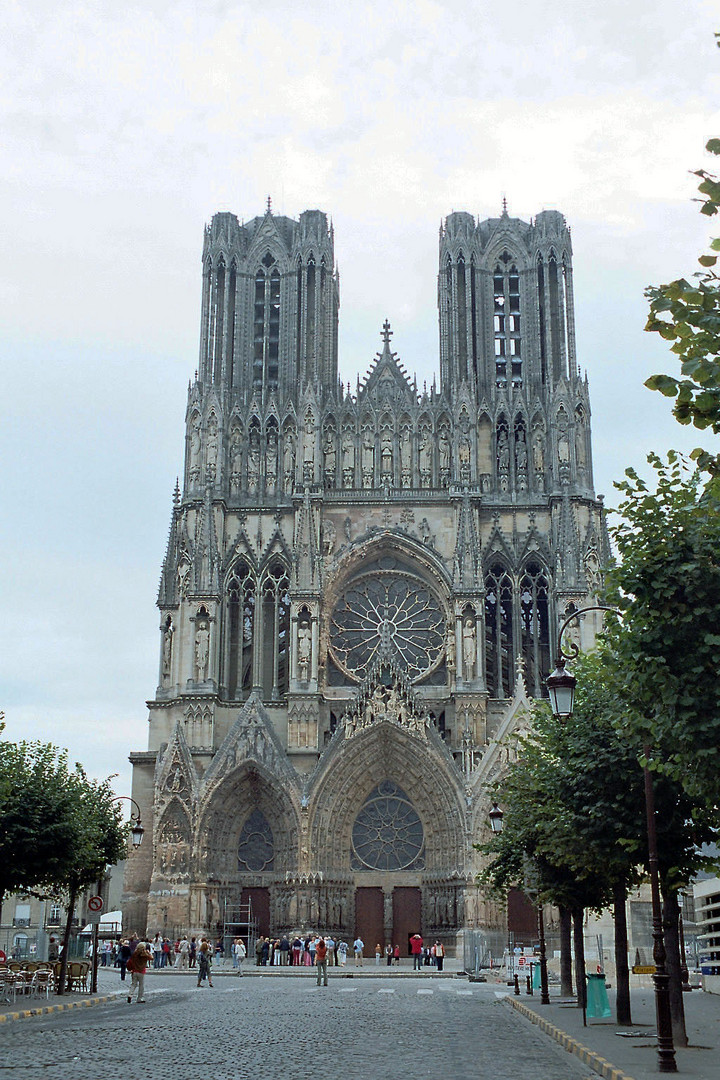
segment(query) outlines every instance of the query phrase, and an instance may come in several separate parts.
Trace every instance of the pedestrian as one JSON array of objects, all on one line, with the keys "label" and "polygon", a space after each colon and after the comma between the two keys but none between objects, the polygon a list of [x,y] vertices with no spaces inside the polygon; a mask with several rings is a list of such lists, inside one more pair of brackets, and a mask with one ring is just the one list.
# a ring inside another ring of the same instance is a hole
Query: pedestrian
[{"label": "pedestrian", "polygon": [[234,961],[238,971],[238,975],[240,976],[244,975],[242,966],[243,962],[246,957],[246,948],[241,938],[237,938],[234,947]]},{"label": "pedestrian", "polygon": [[348,944],[344,940],[340,940],[337,946],[337,953],[341,966],[346,966],[347,955],[348,949]]},{"label": "pedestrian", "polygon": [[359,934],[353,943],[355,966],[363,966],[363,955],[364,943]]},{"label": "pedestrian", "polygon": [[262,966],[262,957],[264,941],[264,937],[261,936],[256,939],[255,947],[256,961],[256,966]]},{"label": "pedestrian", "polygon": [[436,940],[434,947],[435,949],[435,958],[437,969],[438,971],[442,971],[445,954],[444,946]]},{"label": "pedestrian", "polygon": [[153,959],[153,963],[154,969],[160,969],[162,965],[163,945],[163,938],[158,930],[152,943]]},{"label": "pedestrian", "polygon": [[211,975],[210,964],[211,959],[210,954],[210,947],[207,939],[203,938],[200,947],[198,954],[198,975],[197,988],[200,988],[205,978],[208,980],[209,988],[213,987]]},{"label": "pedestrian", "polygon": [[128,963],[128,969],[131,973],[132,981],[130,991],[127,997],[127,1002],[132,1004],[132,995],[137,987],[137,998],[136,1003],[145,1003],[144,992],[144,979],[148,963],[153,959],[152,952],[145,942],[140,942],[136,946]]},{"label": "pedestrian", "polygon": [[400,947],[396,944],[393,950],[393,962],[394,966],[399,966],[400,962]]},{"label": "pedestrian", "polygon": [[410,949],[413,959],[413,970],[421,970],[422,965],[423,939],[419,933],[415,933],[410,940]]},{"label": "pedestrian", "polygon": [[123,939],[120,944],[118,955],[119,959],[120,975],[121,981],[125,981],[127,965],[131,955],[130,944],[128,939]]},{"label": "pedestrian", "polygon": [[391,966],[393,954],[393,949],[392,944],[388,943],[385,950],[387,966]]},{"label": "pedestrian", "polygon": [[195,936],[193,936],[190,941],[190,945],[189,968],[195,968],[197,960],[197,941]]},{"label": "pedestrian", "polygon": [[317,969],[317,986],[321,986],[321,977],[324,986],[328,987],[327,945],[321,936],[315,943],[315,962]]},{"label": "pedestrian", "polygon": [[381,962],[382,952],[382,947],[380,943],[377,943],[375,947],[375,962],[376,966],[379,966]]},{"label": "pedestrian", "polygon": [[329,934],[325,939],[325,943],[327,947],[327,958],[329,967],[334,965],[337,966],[337,959],[335,951],[335,941]]}]

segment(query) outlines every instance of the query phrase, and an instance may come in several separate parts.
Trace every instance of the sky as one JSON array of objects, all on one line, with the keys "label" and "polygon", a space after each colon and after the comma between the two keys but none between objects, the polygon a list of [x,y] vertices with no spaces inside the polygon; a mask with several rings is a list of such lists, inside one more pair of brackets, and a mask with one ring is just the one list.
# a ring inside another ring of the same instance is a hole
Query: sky
[{"label": "sky", "polygon": [[527,220],[543,209],[560,209],[572,226],[578,357],[591,382],[596,489],[613,505],[613,482],[653,450],[688,449],[700,440],[673,421],[667,400],[642,388],[648,374],[675,369],[665,344],[645,332],[645,286],[693,274],[714,225],[698,213],[693,169],[714,166],[703,146],[720,132],[720,56],[712,32],[720,28],[716,0],[552,0],[368,2],[232,3],[219,0],[129,3],[5,0],[0,13],[0,343],[4,389],[0,431],[0,555],[4,617],[0,631],[0,707],[6,712],[6,739],[41,738],[67,748],[96,777],[114,774],[117,793],[130,793],[129,752],[147,748],[147,699],[154,696],[158,672],[159,614],[154,605],[176,475],[182,470],[186,388],[198,361],[202,227],[220,209],[248,219],[261,214],[270,194],[275,212],[292,216],[316,207],[332,215],[341,280],[340,375],[354,384],[379,349],[382,321],[393,323],[393,346],[407,370],[430,383],[439,368],[436,290],[438,225],[454,209],[496,217],[506,196],[510,214]]}]

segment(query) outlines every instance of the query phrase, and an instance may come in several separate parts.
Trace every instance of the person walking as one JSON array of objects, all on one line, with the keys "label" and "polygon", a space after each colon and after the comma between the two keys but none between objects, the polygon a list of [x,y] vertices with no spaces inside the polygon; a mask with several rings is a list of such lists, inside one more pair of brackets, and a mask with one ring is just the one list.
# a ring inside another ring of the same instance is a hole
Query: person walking
[{"label": "person walking", "polygon": [[152,960],[152,952],[145,942],[139,942],[132,954],[127,966],[132,978],[131,987],[127,997],[127,1002],[132,1004],[132,994],[137,988],[137,996],[136,1003],[145,1003],[144,992],[144,979],[148,963]]},{"label": "person walking", "polygon": [[234,958],[239,976],[243,976],[244,972],[242,966],[244,960],[247,954],[246,948],[241,938],[237,938],[234,947]]},{"label": "person walking", "polygon": [[385,949],[386,960],[387,966],[391,966],[393,954],[393,949],[392,944],[388,943]]},{"label": "person walking", "polygon": [[200,988],[205,978],[208,980],[209,987],[213,988],[210,966],[210,947],[207,939],[203,938],[198,953],[198,977],[197,988]]},{"label": "person walking", "polygon": [[377,943],[375,947],[375,962],[376,966],[379,966],[381,962],[382,952],[382,947],[380,943]]},{"label": "person walking", "polygon": [[348,944],[342,940],[338,942],[336,949],[336,954],[339,958],[340,966],[346,966],[348,948]]},{"label": "person walking", "polygon": [[353,944],[355,962],[355,966],[363,966],[363,955],[364,943],[360,936],[358,935]]},{"label": "person walking", "polygon": [[434,947],[435,949],[435,960],[438,972],[443,970],[443,966],[445,954],[444,946],[436,940]]},{"label": "person walking", "polygon": [[131,947],[128,939],[123,939],[120,944],[118,955],[121,981],[125,981],[128,961],[130,960],[131,954]]},{"label": "person walking", "polygon": [[315,962],[317,970],[317,986],[321,986],[321,979],[323,980],[322,984],[327,987],[328,983],[327,946],[324,939],[321,937],[315,942]]},{"label": "person walking", "polygon": [[413,959],[413,970],[416,970],[420,971],[422,966],[423,940],[419,933],[415,933],[410,940],[410,948]]}]

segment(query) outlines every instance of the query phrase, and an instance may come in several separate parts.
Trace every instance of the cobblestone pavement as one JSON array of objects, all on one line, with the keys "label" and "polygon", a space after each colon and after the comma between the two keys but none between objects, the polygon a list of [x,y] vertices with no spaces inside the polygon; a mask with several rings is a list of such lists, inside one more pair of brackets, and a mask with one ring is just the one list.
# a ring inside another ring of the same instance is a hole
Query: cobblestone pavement
[{"label": "cobblestone pavement", "polygon": [[[297,1080],[311,1076],[316,1080],[391,1080],[451,1077],[458,1080],[577,1080],[591,1076],[589,1069],[555,1045],[500,1001],[495,988],[450,978],[419,986],[416,981],[355,980],[331,976],[329,987],[317,988],[312,980],[216,979],[214,988],[195,989],[194,977],[146,980],[146,1005],[128,1005],[124,997],[109,1004],[4,1025],[0,1033],[0,1079],[5,1080],[160,1080],[195,1080],[206,1077],[216,1080]],[[100,986],[101,993],[116,988],[114,979]]]}]

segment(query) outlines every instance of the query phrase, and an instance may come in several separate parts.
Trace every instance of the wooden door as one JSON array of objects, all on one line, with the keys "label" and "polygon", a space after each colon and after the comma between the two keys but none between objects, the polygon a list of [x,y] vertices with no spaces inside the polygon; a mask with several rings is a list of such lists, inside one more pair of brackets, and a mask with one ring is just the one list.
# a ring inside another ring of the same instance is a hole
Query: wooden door
[{"label": "wooden door", "polygon": [[260,887],[242,888],[241,904],[251,903],[252,917],[257,923],[257,936],[268,936],[271,930],[269,889]]},{"label": "wooden door", "polygon": [[421,920],[422,911],[421,890],[417,887],[395,887],[393,891],[393,946],[399,944],[402,956],[410,956],[409,942],[412,935],[418,933],[422,935]]},{"label": "wooden door", "polygon": [[355,890],[355,937],[359,936],[364,942],[364,957],[374,956],[375,944],[384,945],[384,902],[382,889],[373,887],[362,887]]},{"label": "wooden door", "polygon": [[515,935],[516,944],[528,946],[532,945],[537,939],[537,909],[531,902],[524,893],[516,889],[510,889],[507,900],[508,922],[508,931]]}]

